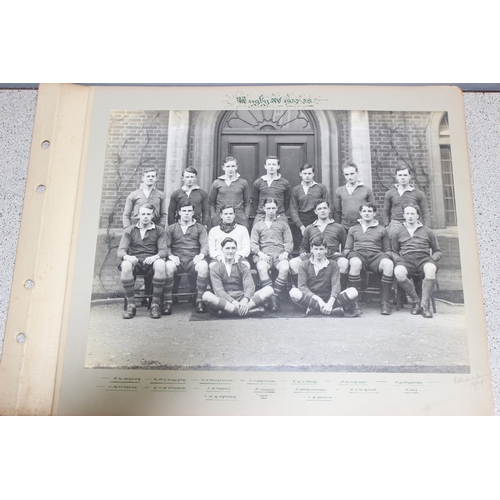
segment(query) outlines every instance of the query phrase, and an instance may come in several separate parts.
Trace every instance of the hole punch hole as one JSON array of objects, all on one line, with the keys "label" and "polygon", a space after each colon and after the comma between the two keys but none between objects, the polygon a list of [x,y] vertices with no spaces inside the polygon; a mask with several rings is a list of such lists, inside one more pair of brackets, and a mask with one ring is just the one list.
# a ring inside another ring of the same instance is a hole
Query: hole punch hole
[{"label": "hole punch hole", "polygon": [[24,286],[26,289],[30,289],[34,287],[35,284],[33,280],[29,279],[25,281]]},{"label": "hole punch hole", "polygon": [[26,340],[26,335],[23,333],[18,333],[16,337],[16,342],[20,343],[21,344],[25,342]]},{"label": "hole punch hole", "polygon": [[36,192],[40,194],[45,192],[46,190],[46,186],[43,185],[39,185],[38,187],[37,185]]},{"label": "hole punch hole", "polygon": [[50,145],[50,141],[46,140],[44,140],[41,144],[42,149],[47,149]]}]

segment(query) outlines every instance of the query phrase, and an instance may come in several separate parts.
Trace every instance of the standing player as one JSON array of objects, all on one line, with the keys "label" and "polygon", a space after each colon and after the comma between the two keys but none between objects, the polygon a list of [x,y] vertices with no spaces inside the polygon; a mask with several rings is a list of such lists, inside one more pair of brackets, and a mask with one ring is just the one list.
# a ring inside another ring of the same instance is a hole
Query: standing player
[{"label": "standing player", "polygon": [[223,258],[210,267],[210,273],[213,292],[207,291],[203,294],[203,300],[211,307],[226,314],[244,316],[261,316],[265,311],[263,307],[264,302],[273,295],[274,291],[271,286],[266,286],[256,292],[254,283],[248,267],[241,262],[236,260],[237,244],[234,239],[227,237],[221,242]]},{"label": "standing player", "polygon": [[237,224],[244,226],[248,229],[249,225],[248,219],[251,207],[250,200],[250,188],[246,180],[240,177],[240,174],[237,172],[238,166],[237,160],[233,157],[229,156],[224,160],[222,167],[224,174],[214,181],[212,185],[209,197],[209,202],[211,222],[211,227],[216,227],[219,223],[221,219],[221,210],[223,206],[233,206]]},{"label": "standing player", "polygon": [[[392,246],[394,254],[395,267],[394,274],[399,285],[409,295],[413,302],[411,314],[416,315],[421,314],[425,318],[433,318],[429,303],[436,285],[437,263],[440,259],[442,254],[436,237],[433,231],[419,222],[420,210],[416,205],[408,204],[403,207],[405,222],[394,231],[392,238]],[[422,297],[420,301],[415,289],[414,284],[409,278],[418,274],[423,275],[422,290]]]},{"label": "standing player", "polygon": [[354,287],[341,292],[340,288],[339,269],[336,263],[326,258],[327,248],[327,242],[323,236],[316,236],[311,243],[311,255],[308,259],[301,262],[299,268],[298,288],[291,288],[290,296],[294,303],[303,308],[307,308],[306,315],[318,313],[335,317],[344,317],[344,310],[354,317],[358,316],[356,307],[358,292]]},{"label": "standing player", "polygon": [[350,228],[347,236],[345,254],[349,261],[349,268],[348,283],[359,290],[361,279],[360,274],[363,269],[381,274],[381,315],[391,315],[390,296],[393,280],[393,274],[394,264],[391,258],[391,249],[389,237],[385,228],[375,219],[376,207],[369,202],[358,207],[361,218],[358,224]]},{"label": "standing player", "polygon": [[313,223],[317,218],[315,211],[316,204],[318,200],[329,200],[329,195],[328,190],[325,185],[314,182],[315,167],[306,163],[300,167],[300,176],[302,179],[301,184],[292,188],[291,193],[289,211],[291,222],[292,233],[294,238],[294,248],[298,249],[306,227]]},{"label": "standing player", "polygon": [[152,221],[155,224],[165,228],[167,220],[167,211],[165,194],[161,191],[157,190],[155,186],[157,181],[157,169],[154,167],[145,167],[143,171],[141,187],[137,190],[128,195],[125,203],[123,215],[123,227],[126,228],[134,224],[138,218],[139,207],[145,204],[149,204],[153,206],[155,212]]},{"label": "standing player", "polygon": [[289,209],[290,195],[290,185],[288,180],[284,179],[279,172],[280,166],[279,159],[275,156],[267,156],[264,167],[267,173],[254,182],[253,189],[252,202],[255,213],[255,221],[261,220],[265,218],[264,201],[268,198],[274,198],[277,205],[277,211],[276,216],[286,218],[285,212]]},{"label": "standing player", "polygon": [[275,293],[271,298],[271,310],[276,311],[280,309],[276,295],[282,295],[287,289],[287,285],[289,269],[289,264],[288,260],[293,247],[293,240],[290,228],[285,217],[281,218],[277,218],[276,214],[278,209],[278,204],[274,198],[267,198],[263,201],[263,205],[265,212],[265,219],[254,223],[251,234],[251,250],[254,255],[253,259],[256,266],[262,288],[272,283],[269,272],[273,267],[278,271],[278,275],[275,281],[274,288]]},{"label": "standing player", "polygon": [[416,188],[410,184],[411,178],[410,171],[407,165],[401,164],[395,169],[395,178],[397,182],[393,188],[388,190],[385,195],[384,205],[383,222],[384,226],[388,229],[389,235],[392,239],[392,234],[405,222],[405,218],[403,214],[403,205],[412,204],[419,207],[419,210],[422,215],[422,224],[429,227],[431,222],[428,201],[424,192]]},{"label": "standing player", "polygon": [[194,220],[200,223],[207,228],[209,217],[209,211],[208,194],[198,186],[196,182],[198,173],[196,169],[192,167],[187,167],[182,174],[182,180],[183,184],[181,188],[173,192],[170,201],[168,209],[168,225],[170,226],[176,222],[179,209],[183,203],[189,202],[194,207]]},{"label": "standing player", "polygon": [[201,297],[207,288],[208,278],[208,264],[205,258],[209,254],[207,233],[205,227],[194,220],[194,206],[188,202],[183,202],[179,209],[179,222],[170,225],[166,230],[167,246],[166,279],[164,290],[164,307],[163,314],[170,315],[172,311],[172,291],[174,283],[174,274],[184,272],[196,275],[197,291],[196,312],[201,313],[206,312],[206,306]]},{"label": "standing player", "polygon": [[346,184],[336,189],[334,197],[334,219],[343,225],[347,232],[351,226],[357,224],[359,216],[359,207],[364,203],[369,203],[374,204],[375,202],[371,189],[358,180],[359,174],[358,166],[353,161],[349,161],[343,164],[343,173],[346,180]]},{"label": "standing player", "polygon": [[121,262],[118,267],[121,272],[121,282],[124,289],[128,304],[123,319],[132,319],[136,314],[136,306],[134,296],[134,283],[136,274],[140,273],[152,277],[153,291],[153,297],[150,312],[151,318],[157,319],[161,317],[161,296],[166,277],[164,259],[167,255],[167,245],[164,228],[153,223],[154,206],[150,204],[143,204],[138,211],[139,222],[135,225],[127,227],[124,231],[118,248],[117,255]]}]

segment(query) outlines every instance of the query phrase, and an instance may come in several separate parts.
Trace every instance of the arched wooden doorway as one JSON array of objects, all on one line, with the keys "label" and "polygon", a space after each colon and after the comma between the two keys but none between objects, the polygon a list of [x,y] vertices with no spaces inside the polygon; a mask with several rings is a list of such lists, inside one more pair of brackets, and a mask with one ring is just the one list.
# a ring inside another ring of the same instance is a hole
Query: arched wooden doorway
[{"label": "arched wooden doorway", "polygon": [[[221,175],[221,165],[224,158],[228,156],[234,156],[238,161],[240,175],[252,185],[257,178],[265,173],[264,166],[265,158],[270,155],[277,156],[280,160],[280,172],[293,186],[300,183],[299,169],[303,164],[308,163],[316,166],[318,150],[317,139],[317,125],[313,115],[307,111],[299,110],[236,110],[225,113],[222,117],[219,127],[219,143],[215,176]],[[321,182],[321,169],[317,169],[316,180]]]}]

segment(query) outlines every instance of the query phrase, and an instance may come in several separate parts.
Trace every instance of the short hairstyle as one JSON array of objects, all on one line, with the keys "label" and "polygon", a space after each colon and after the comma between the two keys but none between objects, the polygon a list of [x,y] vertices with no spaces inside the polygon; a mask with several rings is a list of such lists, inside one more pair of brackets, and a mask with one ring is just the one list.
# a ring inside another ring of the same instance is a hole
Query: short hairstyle
[{"label": "short hairstyle", "polygon": [[311,248],[313,246],[319,247],[320,246],[325,246],[323,247],[327,248],[327,241],[324,235],[319,235],[315,237],[314,237],[310,244]]},{"label": "short hairstyle", "polygon": [[277,205],[275,206],[278,206],[277,200],[276,199],[271,197],[268,197],[264,199],[262,207],[269,203],[273,203]]},{"label": "short hairstyle", "polygon": [[182,201],[184,202],[181,202],[177,209],[177,210],[179,213],[181,209],[188,206],[193,208],[193,212],[194,210],[194,206],[192,202],[186,201]]},{"label": "short hairstyle", "polygon": [[344,169],[352,167],[356,169],[354,170],[357,172],[359,172],[359,168],[358,167],[352,160],[349,160],[345,162],[342,167],[342,171],[344,171]]},{"label": "short hairstyle", "polygon": [[155,207],[151,204],[147,203],[139,206],[138,213],[142,207],[148,210],[152,210],[154,215],[155,211]]},{"label": "short hairstyle", "polygon": [[158,169],[154,166],[147,166],[142,169],[142,175],[144,175],[149,172],[154,172],[158,177]]},{"label": "short hairstyle", "polygon": [[226,237],[221,243],[221,248],[224,248],[226,244],[230,242],[234,243],[237,248],[238,248],[238,246],[236,240],[230,237]]},{"label": "short hairstyle", "polygon": [[409,207],[410,208],[414,208],[419,216],[420,215],[421,215],[420,211],[420,207],[417,205],[411,203],[405,204],[404,204],[402,208],[404,214],[405,209]]},{"label": "short hairstyle", "polygon": [[315,168],[314,166],[307,163],[306,163],[300,167],[299,171],[302,172],[303,170],[311,168],[313,171],[314,172],[315,172]]},{"label": "short hairstyle", "polygon": [[277,160],[277,164],[280,165],[280,161],[278,157],[276,156],[267,156],[265,160],[265,164],[267,161],[268,160]]},{"label": "short hairstyle", "polygon": [[236,162],[236,166],[238,166],[238,162],[237,159],[231,156],[228,156],[223,160],[222,165],[223,166],[227,163],[231,161],[232,161]]},{"label": "short hairstyle", "polygon": [[183,177],[185,173],[191,173],[196,175],[196,176],[198,175],[198,171],[193,167],[188,167],[183,171],[182,175]]},{"label": "short hairstyle", "polygon": [[360,213],[363,208],[364,207],[371,208],[375,214],[376,211],[377,213],[377,207],[373,203],[367,202],[360,205],[359,209]]},{"label": "short hairstyle", "polygon": [[395,169],[396,170],[394,172],[396,176],[398,172],[404,170],[408,170],[410,176],[412,175],[412,171],[410,167],[404,163],[398,163],[398,164]]},{"label": "short hairstyle", "polygon": [[329,201],[325,199],[320,199],[315,202],[315,208],[316,210],[317,206],[323,203],[326,203],[329,208],[331,206]]},{"label": "short hairstyle", "polygon": [[223,205],[220,210],[221,215],[223,211],[227,209],[233,209],[233,212],[235,212],[235,207],[233,205],[227,204],[228,205]]}]

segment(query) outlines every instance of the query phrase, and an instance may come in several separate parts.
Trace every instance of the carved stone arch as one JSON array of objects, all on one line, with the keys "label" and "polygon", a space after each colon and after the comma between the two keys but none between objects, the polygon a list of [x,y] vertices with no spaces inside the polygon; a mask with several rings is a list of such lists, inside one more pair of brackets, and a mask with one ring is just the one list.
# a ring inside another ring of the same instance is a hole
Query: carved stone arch
[{"label": "carved stone arch", "polygon": [[[198,180],[201,187],[206,190],[210,189],[211,184],[220,166],[215,164],[218,160],[218,150],[220,146],[220,140],[221,124],[228,111],[223,110],[215,111],[199,111],[193,118],[192,151],[192,164],[199,172]],[[336,113],[330,110],[305,110],[311,117],[314,124],[317,149],[317,163],[316,168],[320,169],[322,182],[327,186],[331,193],[338,187],[339,153],[339,130]]]}]

